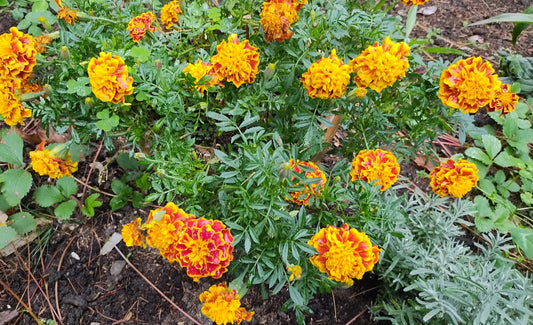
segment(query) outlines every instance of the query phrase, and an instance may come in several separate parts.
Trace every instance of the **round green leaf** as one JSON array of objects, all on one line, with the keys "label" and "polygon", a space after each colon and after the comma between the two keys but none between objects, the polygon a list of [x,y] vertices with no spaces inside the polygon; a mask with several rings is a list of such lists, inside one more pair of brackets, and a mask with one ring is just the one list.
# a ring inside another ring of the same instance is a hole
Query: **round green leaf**
[{"label": "round green leaf", "polygon": [[17,233],[12,227],[7,226],[3,226],[1,227],[0,228],[0,249],[2,249],[5,247],[16,237]]},{"label": "round green leaf", "polygon": [[77,205],[75,201],[73,200],[69,200],[67,201],[62,203],[55,208],[54,213],[57,217],[61,219],[65,219],[69,218],[72,214]]},{"label": "round green leaf", "polygon": [[66,198],[62,195],[57,187],[49,185],[45,185],[38,187],[35,191],[34,196],[36,203],[43,207],[49,207],[57,203],[64,201]]},{"label": "round green leaf", "polygon": [[32,231],[36,228],[36,224],[34,216],[27,212],[21,212],[14,214],[9,217],[9,220],[12,220],[12,223],[9,225],[19,234],[23,234]]}]

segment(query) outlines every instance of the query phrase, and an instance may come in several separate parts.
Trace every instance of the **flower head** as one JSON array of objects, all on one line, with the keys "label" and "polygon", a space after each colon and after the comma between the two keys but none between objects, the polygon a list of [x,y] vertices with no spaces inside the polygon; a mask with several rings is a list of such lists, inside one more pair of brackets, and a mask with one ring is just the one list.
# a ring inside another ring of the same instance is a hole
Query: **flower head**
[{"label": "flower head", "polygon": [[351,67],[343,63],[342,60],[337,57],[335,48],[333,49],[330,56],[326,58],[324,57],[311,65],[307,71],[302,76],[302,82],[307,91],[307,95],[312,98],[320,98],[322,99],[337,98],[341,97],[346,91],[346,87],[350,81],[350,77]]},{"label": "flower head", "polygon": [[361,150],[352,162],[352,169],[350,173],[353,181],[360,179],[369,183],[377,179],[377,182],[373,185],[381,185],[380,191],[383,191],[391,187],[396,181],[400,171],[400,167],[394,155],[390,152],[379,149],[373,150]]},{"label": "flower head", "polygon": [[501,88],[501,84],[493,68],[489,62],[483,62],[482,57],[472,57],[465,59],[461,59],[447,69],[443,70],[440,79],[440,87],[438,95],[444,105],[457,109],[461,109],[463,113],[475,113],[480,108],[490,103],[495,97],[497,93]]},{"label": "flower head", "polygon": [[317,267],[319,271],[327,274],[329,279],[346,283],[349,286],[353,285],[353,278],[361,279],[365,272],[372,270],[379,257],[380,250],[376,245],[372,245],[367,235],[356,230],[345,224],[339,228],[329,225],[325,228],[323,228],[308,241],[308,244],[316,249],[318,253],[310,258],[311,263]]},{"label": "flower head", "polygon": [[412,5],[416,6],[421,5],[429,1],[430,0],[399,0],[402,2],[406,5]]},{"label": "flower head", "polygon": [[62,19],[67,23],[71,25],[74,25],[75,21],[76,20],[78,16],[78,12],[76,10],[65,7],[63,7],[63,5],[57,13],[57,17],[58,19]]},{"label": "flower head", "polygon": [[21,104],[15,93],[16,89],[20,90],[21,86],[21,80],[17,78],[13,79],[0,75],[0,114],[3,118],[5,123],[11,126],[15,125],[20,124],[24,125],[24,118],[31,117],[32,111]]},{"label": "flower head", "polygon": [[[206,89],[206,86],[213,86],[218,85],[222,86],[219,77],[214,72],[212,64],[202,61],[199,58],[195,64],[187,64],[189,65],[182,70],[186,72],[195,78],[195,85],[196,83],[195,89],[203,95]],[[204,84],[198,84],[201,79],[207,75],[212,78]]]},{"label": "flower head", "polygon": [[152,22],[156,19],[155,15],[151,12],[146,12],[142,14],[131,19],[127,26],[127,30],[129,31],[132,38],[134,42],[138,42],[145,34],[148,30],[152,31],[156,30],[155,26],[151,26]]},{"label": "flower head", "polygon": [[291,274],[289,278],[289,281],[291,281],[296,278],[297,279],[301,279],[302,271],[302,270],[301,266],[297,265],[293,265],[291,266],[287,266],[286,268]]},{"label": "flower head", "polygon": [[203,314],[218,325],[224,325],[228,323],[235,323],[240,324],[243,320],[250,321],[254,313],[254,312],[248,312],[241,304],[239,296],[235,290],[228,289],[226,283],[221,283],[216,285],[211,286],[208,290],[201,293],[199,299],[203,304],[201,310]]},{"label": "flower head", "polygon": [[53,37],[52,37],[48,34],[44,34],[46,35],[43,35],[35,37],[36,47],[35,47],[38,53],[42,53],[46,52],[46,46],[52,42],[53,41]]},{"label": "flower head", "polygon": [[269,43],[273,41],[282,42],[286,39],[290,39],[293,33],[289,29],[292,23],[298,20],[297,11],[292,1],[288,0],[271,0],[263,3],[263,7],[259,17],[261,17],[260,22],[263,28],[265,36],[265,40]]},{"label": "flower head", "polygon": [[299,205],[308,205],[312,195],[314,198],[319,197],[327,181],[325,174],[323,173],[317,165],[312,162],[303,161],[299,161],[295,162],[292,158],[290,161],[290,168],[296,173],[300,174],[304,171],[299,167],[305,167],[313,171],[305,171],[305,177],[308,179],[319,179],[315,182],[310,184],[297,184],[294,186],[303,186],[302,190],[295,192],[289,192],[291,197],[287,199]]},{"label": "flower head", "polygon": [[487,112],[501,111],[501,115],[505,115],[515,110],[515,106],[519,101],[519,96],[515,93],[511,92],[511,87],[507,84],[502,84],[501,89],[496,91],[496,95],[494,99],[490,102],[487,108]]},{"label": "flower head", "polygon": [[144,240],[145,240],[143,232],[141,225],[141,218],[136,218],[136,219],[122,227],[122,236],[123,240],[127,246],[138,246],[146,248],[146,244]]},{"label": "flower head", "polygon": [[259,58],[259,54],[256,48],[250,45],[248,39],[241,43],[238,39],[237,34],[231,34],[228,39],[227,43],[224,39],[217,47],[217,54],[211,58],[215,74],[219,76],[221,80],[226,80],[233,83],[238,88],[244,83],[253,83],[258,72]]},{"label": "flower head", "polygon": [[367,87],[379,92],[388,86],[392,86],[395,82],[405,76],[405,72],[409,66],[408,57],[410,54],[410,47],[404,42],[397,43],[393,42],[387,36],[380,47],[378,42],[364,50],[360,55],[350,61],[350,65],[353,67],[353,71],[357,74],[354,80],[358,87],[366,88]]},{"label": "flower head", "polygon": [[477,183],[479,179],[478,174],[478,170],[475,164],[471,163],[466,160],[460,159],[456,162],[449,158],[448,160],[443,162],[430,173],[430,185],[435,193],[442,197],[449,195],[453,197],[460,198],[470,191]]},{"label": "flower head", "polygon": [[78,167],[78,161],[75,162],[70,159],[70,153],[65,153],[66,146],[63,144],[59,144],[51,150],[49,149],[45,149],[45,143],[43,140],[36,148],[36,150],[30,152],[31,164],[33,170],[42,176],[47,175],[52,178],[57,179],[66,176],[72,176],[73,172],[77,171]]},{"label": "flower head", "polygon": [[182,13],[182,11],[177,1],[173,0],[164,6],[161,10],[161,20],[167,29],[171,29],[174,24],[179,24],[179,19],[178,15]]},{"label": "flower head", "polygon": [[177,252],[176,258],[180,265],[187,268],[187,275],[197,282],[201,278],[210,276],[216,279],[220,278],[227,270],[227,268],[233,259],[233,237],[230,232],[221,221],[201,218],[187,220],[180,235],[180,240],[174,245]]},{"label": "flower head", "polygon": [[133,90],[133,78],[128,75],[128,68],[121,57],[117,56],[112,56],[111,53],[107,53],[101,52],[99,58],[92,58],[88,65],[88,73],[89,75],[91,88],[96,97],[103,101],[110,101],[114,103],[124,102],[124,96],[132,94]]},{"label": "flower head", "polygon": [[35,49],[36,43],[32,36],[19,31],[16,27],[10,27],[10,33],[0,34],[0,75],[6,78],[14,78],[16,77],[23,78],[30,75],[36,63],[37,50]]}]

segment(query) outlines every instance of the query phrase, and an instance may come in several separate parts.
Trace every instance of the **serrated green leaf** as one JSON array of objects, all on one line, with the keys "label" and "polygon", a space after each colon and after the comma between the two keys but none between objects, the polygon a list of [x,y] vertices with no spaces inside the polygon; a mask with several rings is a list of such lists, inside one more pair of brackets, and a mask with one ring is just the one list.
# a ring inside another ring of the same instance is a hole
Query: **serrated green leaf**
[{"label": "serrated green leaf", "polygon": [[492,161],[488,155],[482,150],[476,147],[472,147],[465,150],[465,155],[471,158],[475,159],[488,166],[492,164]]},{"label": "serrated green leaf", "polygon": [[533,230],[528,228],[521,228],[518,227],[510,229],[510,232],[513,240],[516,244],[524,253],[529,259],[533,259]]},{"label": "serrated green leaf", "polygon": [[93,217],[95,213],[94,208],[102,205],[102,202],[98,201],[97,199],[99,198],[100,194],[98,193],[94,193],[85,199],[84,205],[81,209],[82,213],[88,217]]},{"label": "serrated green leaf", "polygon": [[142,46],[136,46],[138,47],[134,47],[129,51],[128,55],[133,58],[137,61],[142,62],[147,62],[149,58],[151,53],[149,50]]},{"label": "serrated green leaf", "polygon": [[0,161],[10,163],[15,165],[22,166],[23,164],[23,141],[17,133],[13,131],[10,131],[2,136],[2,143],[0,143]]},{"label": "serrated green leaf", "polygon": [[37,188],[34,193],[34,197],[37,204],[38,204],[42,207],[49,207],[57,203],[64,201],[66,197],[62,195],[58,188],[54,186],[48,185],[44,185]]},{"label": "serrated green leaf", "polygon": [[487,153],[491,160],[500,152],[502,146],[500,140],[498,139],[494,136],[489,134],[484,134],[486,135],[482,135],[482,142],[485,149]]},{"label": "serrated green leaf", "polygon": [[528,205],[533,205],[533,193],[531,192],[524,192],[520,194],[521,201]]},{"label": "serrated green leaf", "polygon": [[124,169],[133,170],[137,169],[139,165],[137,160],[133,157],[128,154],[130,153],[122,153],[117,156],[117,162],[120,167]]},{"label": "serrated green leaf", "polygon": [[509,139],[513,138],[518,130],[518,125],[516,116],[515,114],[515,118],[511,118],[509,115],[505,120],[503,124],[503,133],[506,138]]},{"label": "serrated green leaf", "polygon": [[35,219],[33,215],[27,212],[19,212],[10,216],[9,219],[13,222],[9,225],[19,234],[23,234],[35,230],[36,226]]},{"label": "serrated green leaf", "polygon": [[5,225],[0,227],[0,249],[2,249],[11,243],[12,240],[16,237],[17,233],[14,228]]},{"label": "serrated green leaf", "polygon": [[66,219],[70,217],[74,211],[76,207],[76,201],[72,200],[68,200],[68,201],[62,203],[57,206],[54,210],[54,212],[55,216],[61,219]]},{"label": "serrated green leaf", "polygon": [[514,166],[515,164],[515,160],[516,158],[509,155],[506,151],[502,151],[494,160],[494,163],[502,167],[506,167],[505,168]]},{"label": "serrated green leaf", "polygon": [[115,180],[111,182],[111,187],[113,191],[113,192],[119,196],[123,196],[128,197],[132,194],[133,191],[131,187],[119,180]]},{"label": "serrated green leaf", "polygon": [[6,201],[10,206],[14,206],[20,203],[20,201],[29,191],[32,184],[32,177],[30,173],[24,170],[20,169],[9,169],[0,174],[0,181],[3,182],[1,191]]},{"label": "serrated green leaf", "polygon": [[144,200],[144,196],[140,193],[138,191],[134,191],[132,195],[131,202],[132,200],[132,206],[136,208],[141,208],[145,207]]},{"label": "serrated green leaf", "polygon": [[67,93],[76,94],[81,97],[85,97],[91,94],[92,91],[90,87],[87,86],[89,82],[89,78],[85,77],[81,77],[77,80],[71,79],[67,81]]},{"label": "serrated green leaf", "polygon": [[77,190],[77,186],[76,182],[72,177],[64,176],[57,180],[57,181],[56,185],[59,190],[63,196],[67,198],[72,195],[76,194]]},{"label": "serrated green leaf", "polygon": [[8,1],[6,0],[0,0],[0,6],[5,6],[9,5]]},{"label": "serrated green leaf", "polygon": [[109,203],[112,210],[112,211],[116,211],[120,209],[125,206],[128,201],[128,199],[124,197],[120,196],[116,197],[113,197],[110,201]]},{"label": "serrated green leaf", "polygon": [[478,185],[479,187],[485,195],[490,197],[495,191],[496,193],[496,189],[493,183],[490,179],[484,178],[483,178],[479,180]]},{"label": "serrated green leaf", "polygon": [[114,114],[113,113],[110,117],[109,114],[109,109],[105,109],[97,113],[97,118],[101,119],[100,120],[96,122],[96,127],[106,132],[110,131],[119,124],[119,119],[118,115]]}]

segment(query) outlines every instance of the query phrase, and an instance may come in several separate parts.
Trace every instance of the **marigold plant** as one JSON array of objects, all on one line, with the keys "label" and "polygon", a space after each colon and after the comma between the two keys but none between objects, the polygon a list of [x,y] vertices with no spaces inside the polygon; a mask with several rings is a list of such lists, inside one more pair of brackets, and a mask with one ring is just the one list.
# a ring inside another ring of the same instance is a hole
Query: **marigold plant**
[{"label": "marigold plant", "polygon": [[466,59],[462,59],[453,64],[446,69],[442,71],[440,79],[439,97],[444,105],[457,109],[461,109],[463,113],[475,113],[481,107],[488,105],[495,97],[498,91],[501,90],[501,82],[499,81],[494,69],[488,61],[484,62],[481,57],[471,57]]},{"label": "marigold plant", "polygon": [[234,323],[240,324],[244,320],[251,321],[254,311],[249,312],[243,307],[241,307],[241,302],[236,290],[228,289],[226,283],[221,283],[211,286],[208,290],[201,293],[199,299],[203,304],[201,311],[204,315],[210,319],[218,325],[223,325],[229,323],[233,324]]},{"label": "marigold plant", "polygon": [[352,181],[355,181],[359,179],[369,183],[377,180],[374,185],[381,185],[380,191],[383,191],[391,187],[396,181],[400,171],[400,167],[395,156],[390,152],[379,149],[372,150],[361,150],[352,162],[352,169],[350,173]]},{"label": "marigold plant", "polygon": [[307,90],[307,95],[312,98],[320,98],[322,99],[337,98],[341,97],[346,91],[346,87],[350,81],[351,66],[343,63],[342,60],[337,57],[335,48],[333,49],[330,56],[326,58],[324,57],[311,65],[307,71],[302,76],[303,87]]},{"label": "marigold plant", "polygon": [[143,38],[147,31],[155,31],[156,27],[151,25],[156,19],[155,15],[151,12],[145,12],[138,16],[132,18],[128,24],[127,29],[129,32],[131,37],[134,42],[139,42],[141,38]]},{"label": "marigold plant", "polygon": [[[195,85],[196,83],[195,89],[203,95],[206,90],[206,86],[213,86],[218,85],[222,86],[222,85],[218,76],[214,71],[212,64],[203,61],[198,59],[196,63],[192,64],[190,63],[182,70],[195,78]],[[200,81],[205,75],[210,76],[211,79],[204,84],[199,84]]]},{"label": "marigold plant", "polygon": [[19,100],[14,91],[21,89],[21,80],[8,78],[0,75],[0,114],[3,118],[6,124],[12,126],[19,124],[24,125],[24,118],[31,117],[32,111],[24,106]]},{"label": "marigold plant", "polygon": [[507,84],[502,84],[501,89],[496,91],[496,94],[494,98],[487,107],[488,112],[500,111],[502,116],[507,114],[515,110],[515,106],[519,101],[519,96],[511,91],[511,87]]},{"label": "marigold plant", "polygon": [[317,254],[313,255],[310,259],[311,263],[319,269],[319,271],[327,274],[329,279],[342,282],[349,286],[353,286],[353,278],[361,279],[365,273],[373,269],[379,258],[380,249],[376,245],[372,245],[369,238],[366,234],[348,226],[348,224],[345,224],[341,227],[334,227],[330,225],[322,229],[309,240],[308,244],[317,250]]},{"label": "marigold plant", "polygon": [[61,7],[59,11],[57,13],[57,18],[63,20],[67,23],[73,26],[75,22],[78,17],[78,13],[76,10],[66,7]]},{"label": "marigold plant", "polygon": [[299,205],[308,205],[311,197],[315,198],[319,197],[327,181],[327,179],[325,175],[320,169],[317,165],[312,162],[303,161],[299,161],[295,162],[292,158],[289,163],[291,169],[295,172],[301,174],[303,171],[301,167],[307,167],[313,171],[305,171],[305,177],[308,179],[312,179],[316,177],[317,181],[311,184],[296,184],[293,186],[301,186],[304,188],[297,192],[289,192],[290,198],[287,199]]},{"label": "marigold plant", "polygon": [[177,1],[174,0],[172,1],[162,7],[161,12],[161,20],[167,29],[171,29],[173,25],[178,24],[179,24],[179,15],[183,13]]},{"label": "marigold plant", "polygon": [[9,78],[14,78],[16,77],[23,78],[30,75],[37,62],[36,61],[37,50],[35,48],[37,44],[32,36],[19,31],[16,27],[11,27],[10,32],[0,35],[0,75]]},{"label": "marigold plant", "polygon": [[392,86],[395,82],[405,76],[406,71],[409,66],[408,58],[410,54],[410,48],[405,42],[396,43],[392,41],[388,35],[384,40],[382,46],[377,42],[367,48],[358,56],[350,61],[350,65],[353,67],[353,71],[357,74],[354,79],[358,87],[365,88],[370,88],[379,93],[388,86]]},{"label": "marigold plant", "polygon": [[302,270],[301,266],[297,265],[290,265],[292,266],[287,266],[286,268],[291,274],[289,278],[289,281],[293,281],[293,279],[301,279],[302,274]]},{"label": "marigold plant", "polygon": [[36,150],[30,152],[31,164],[33,170],[42,176],[46,175],[52,178],[57,179],[66,176],[71,176],[78,168],[78,161],[73,161],[70,157],[70,153],[66,152],[66,148],[65,144],[58,144],[52,149],[45,149],[45,143],[43,140],[36,148]]},{"label": "marigold plant", "polygon": [[253,83],[258,72],[259,58],[259,54],[256,48],[250,45],[248,40],[240,42],[236,33],[229,36],[227,43],[224,39],[217,47],[217,54],[212,57],[211,60],[214,68],[214,72],[222,80],[226,80],[233,83],[238,88],[244,83]]},{"label": "marigold plant", "polygon": [[298,20],[297,10],[292,0],[271,0],[263,3],[262,10],[260,14],[260,23],[263,29],[266,41],[269,43],[273,41],[282,42],[286,39],[290,39],[293,33],[289,29],[292,23]]},{"label": "marigold plant", "polygon": [[118,56],[113,56],[109,53],[101,52],[99,58],[92,58],[88,65],[88,72],[90,80],[91,89],[97,98],[103,101],[110,101],[114,103],[125,102],[124,96],[132,94],[133,90],[133,78],[128,75],[128,68],[122,58]]},{"label": "marigold plant", "polygon": [[141,218],[137,218],[129,223],[123,226],[122,231],[122,236],[123,240],[127,246],[138,246],[146,248],[145,238],[144,235],[143,230],[141,226]]},{"label": "marigold plant", "polygon": [[429,1],[430,0],[399,0],[402,2],[406,5],[412,5],[416,6],[421,5]]},{"label": "marigold plant", "polygon": [[432,170],[430,174],[430,184],[434,192],[440,196],[443,197],[448,195],[453,197],[460,198],[470,191],[477,183],[479,179],[478,174],[478,169],[475,164],[466,160],[460,159],[456,162],[452,159],[448,159]]}]

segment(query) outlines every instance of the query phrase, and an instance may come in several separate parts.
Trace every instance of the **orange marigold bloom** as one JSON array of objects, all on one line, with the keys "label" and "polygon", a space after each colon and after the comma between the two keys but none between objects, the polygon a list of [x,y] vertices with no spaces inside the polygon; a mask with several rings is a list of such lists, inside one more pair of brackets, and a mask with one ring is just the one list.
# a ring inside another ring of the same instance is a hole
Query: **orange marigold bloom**
[{"label": "orange marigold bloom", "polygon": [[329,279],[342,282],[349,286],[353,286],[353,278],[361,279],[365,272],[372,270],[379,257],[380,250],[376,245],[372,245],[369,238],[366,234],[348,226],[348,224],[345,224],[339,228],[328,225],[327,228],[323,228],[308,241],[308,244],[316,249],[318,253],[310,258],[311,263],[317,267],[319,271],[327,274]]},{"label": "orange marigold bloom", "polygon": [[489,104],[495,98],[496,94],[501,88],[501,84],[493,68],[489,62],[483,62],[482,57],[472,57],[465,59],[461,59],[447,69],[443,70],[440,79],[440,87],[438,95],[444,105],[457,109],[461,109],[463,113],[475,113],[479,108]]},{"label": "orange marigold bloom", "polygon": [[368,87],[379,92],[388,86],[392,86],[395,82],[405,76],[406,71],[409,66],[408,56],[410,55],[410,48],[405,42],[396,43],[391,41],[390,37],[386,37],[381,46],[377,42],[363,51],[360,55],[350,61],[350,65],[353,67],[353,71],[357,74],[354,80],[358,87],[364,88]]},{"label": "orange marigold bloom", "polygon": [[292,23],[298,20],[297,11],[291,0],[272,0],[264,2],[260,16],[260,22],[263,28],[265,36],[265,40],[269,43],[273,41],[282,42],[286,39],[290,39],[293,33],[289,29]]},{"label": "orange marigold bloom", "polygon": [[76,10],[68,8],[69,7],[61,7],[59,11],[57,13],[57,17],[58,19],[62,19],[67,23],[71,25],[74,25],[75,21],[76,20],[78,16],[77,17],[78,12]]},{"label": "orange marigold bloom", "polygon": [[32,111],[21,104],[15,93],[15,89],[20,89],[21,85],[21,80],[17,78],[18,79],[13,79],[0,76],[0,114],[3,118],[5,123],[12,126],[19,124],[24,125],[23,119],[27,117],[31,117]]},{"label": "orange marigold bloom", "polygon": [[416,6],[421,5],[429,1],[430,0],[399,0],[402,2],[406,5],[412,5]]},{"label": "orange marigold bloom", "polygon": [[20,89],[20,93],[24,94],[27,93],[36,93],[40,92],[44,90],[44,87],[37,82],[30,83],[31,76],[22,80],[21,83]]},{"label": "orange marigold bloom", "polygon": [[103,101],[110,101],[114,103],[125,102],[124,96],[132,94],[133,90],[133,78],[128,75],[128,68],[121,57],[117,56],[113,56],[109,53],[101,52],[99,58],[92,58],[88,65],[88,72],[90,80],[91,89],[97,98]]},{"label": "orange marigold bloom", "polygon": [[396,181],[400,171],[400,167],[395,156],[390,152],[379,149],[373,150],[361,150],[352,162],[352,169],[350,173],[353,181],[360,179],[366,182],[370,183],[375,180],[378,181],[373,185],[381,185],[380,191],[383,191],[391,187]]},{"label": "orange marigold bloom", "polygon": [[294,266],[287,266],[286,268],[291,274],[289,278],[289,281],[291,281],[296,278],[297,279],[301,279],[302,271],[302,270],[301,266],[297,265],[292,265]]},{"label": "orange marigold bloom", "polygon": [[324,57],[311,65],[307,71],[302,76],[302,82],[307,91],[307,95],[312,98],[320,98],[322,99],[337,98],[341,97],[346,91],[346,87],[350,81],[351,66],[343,63],[342,60],[337,57],[335,48],[333,49],[330,56],[326,58]]},{"label": "orange marigold bloom", "polygon": [[180,7],[178,2],[173,0],[164,6],[161,10],[161,20],[167,29],[171,29],[174,24],[179,24],[179,19],[178,15],[182,13],[182,11]]},{"label": "orange marigold bloom", "polygon": [[502,84],[501,89],[496,91],[496,95],[494,99],[490,102],[487,108],[487,112],[501,111],[501,116],[505,115],[515,110],[515,106],[519,101],[519,96],[515,93],[511,92],[511,87],[507,84]]},{"label": "orange marigold bloom", "polygon": [[[298,160],[296,164],[292,158],[290,161],[290,168],[297,173],[302,173],[303,169],[299,166],[303,166],[314,171],[305,171],[305,177],[309,179],[317,178],[320,179],[311,184],[306,184],[300,185],[303,187],[301,191],[295,192],[289,192],[291,198],[286,198],[289,200],[299,205],[308,205],[311,197],[317,198],[321,193],[327,181],[325,174],[323,173],[317,165],[312,162],[303,161],[299,161]],[[299,183],[294,186],[300,186]]]},{"label": "orange marigold bloom", "polygon": [[127,246],[138,246],[146,248],[146,244],[144,240],[144,236],[143,231],[141,225],[141,218],[136,218],[136,219],[122,227],[122,236],[123,240]]},{"label": "orange marigold bloom", "polygon": [[36,147],[36,150],[30,152],[31,163],[33,170],[42,176],[47,175],[52,178],[57,179],[66,176],[72,176],[73,172],[77,171],[78,167],[78,161],[75,162],[70,159],[70,153],[62,153],[66,148],[64,144],[60,144],[56,146],[51,150],[49,149],[45,149],[45,140]]},{"label": "orange marigold bloom", "polygon": [[[195,89],[203,95],[206,90],[206,86],[213,86],[217,85],[222,86],[221,82],[218,76],[214,72],[213,65],[198,59],[195,64],[190,64],[182,70],[186,72],[195,78],[195,85],[196,83]],[[201,79],[207,75],[212,78],[204,84],[198,84]]]},{"label": "orange marigold bloom", "polygon": [[478,174],[478,170],[475,164],[471,163],[466,160],[460,159],[456,162],[449,158],[448,160],[443,162],[430,173],[430,185],[435,193],[442,197],[449,195],[453,197],[460,198],[470,191],[477,183],[479,179]]},{"label": "orange marigold bloom", "polygon": [[226,283],[222,283],[211,286],[208,290],[201,293],[199,299],[203,304],[201,310],[203,314],[218,325],[224,325],[228,323],[235,323],[240,324],[243,320],[250,321],[254,313],[248,311],[243,307],[241,307],[241,302],[239,296],[235,290],[228,289]]},{"label": "orange marigold bloom", "polygon": [[11,27],[9,33],[0,34],[0,75],[1,75],[7,78],[14,78],[16,77],[23,78],[31,74],[36,63],[37,50],[35,49],[36,43],[32,36],[19,31],[16,27]]},{"label": "orange marigold bloom", "polygon": [[298,11],[306,4],[308,4],[308,0],[292,0],[292,4],[296,11]]},{"label": "orange marigold bloom", "polygon": [[237,34],[231,34],[228,39],[227,43],[224,39],[217,47],[217,54],[210,58],[214,68],[214,73],[219,76],[221,80],[226,80],[233,83],[238,88],[244,83],[253,83],[258,72],[259,58],[259,54],[256,48],[250,45],[248,39],[243,42],[239,42]]},{"label": "orange marigold bloom", "polygon": [[210,276],[216,279],[220,278],[227,270],[227,268],[233,259],[233,237],[230,232],[221,221],[201,218],[187,220],[180,235],[180,240],[174,245],[177,252],[176,258],[180,265],[187,268],[187,275],[197,282],[201,278]]},{"label": "orange marigold bloom", "polygon": [[156,19],[155,15],[151,12],[146,12],[142,14],[131,19],[127,26],[127,30],[129,31],[132,38],[134,42],[138,42],[145,34],[149,30],[154,31],[156,30],[155,26],[151,26],[152,22]]},{"label": "orange marigold bloom", "polygon": [[53,40],[53,36],[52,38],[49,34],[44,34],[46,35],[43,35],[35,37],[36,47],[35,47],[38,53],[42,53],[46,52],[46,45],[50,44]]}]

